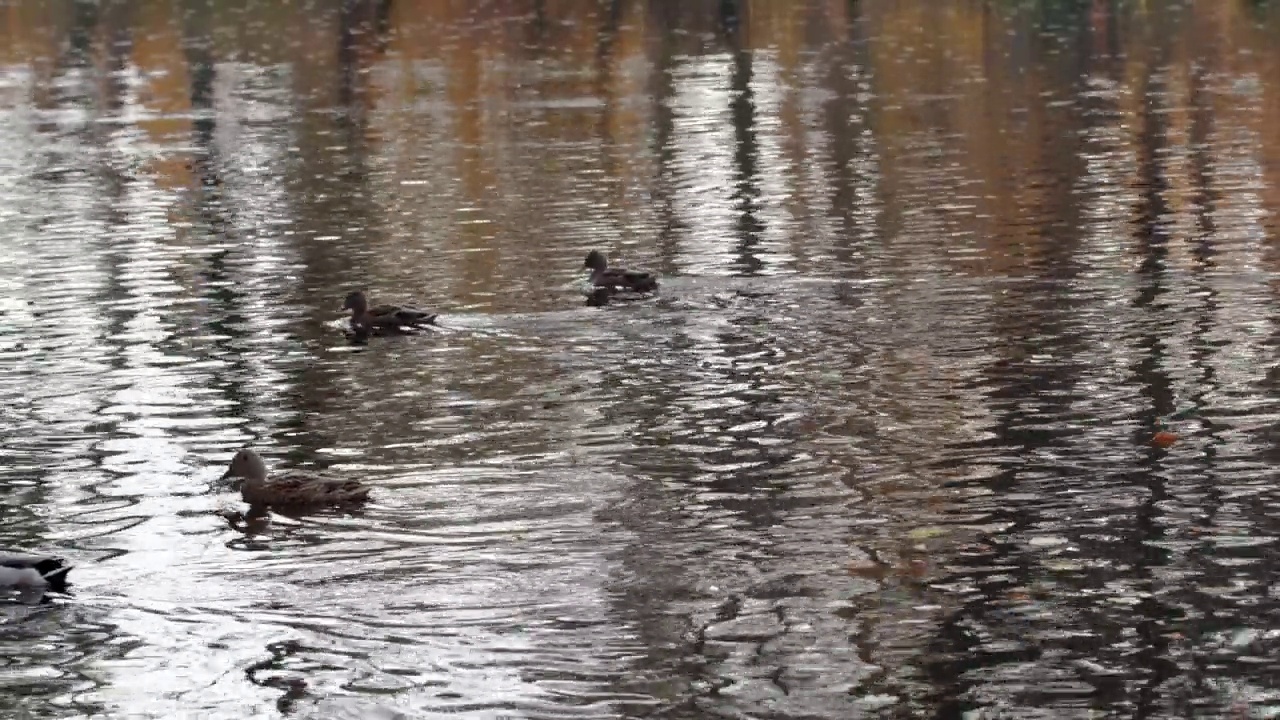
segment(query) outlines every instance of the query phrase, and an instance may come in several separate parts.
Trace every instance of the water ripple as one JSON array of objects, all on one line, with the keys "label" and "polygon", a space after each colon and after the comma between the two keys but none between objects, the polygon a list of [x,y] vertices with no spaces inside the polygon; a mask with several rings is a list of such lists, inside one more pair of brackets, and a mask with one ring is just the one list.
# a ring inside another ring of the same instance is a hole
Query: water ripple
[{"label": "water ripple", "polygon": [[[948,8],[915,1],[819,8],[818,4],[566,4],[551,15],[353,2],[290,7],[21,8],[0,23],[0,269],[0,544],[51,549],[74,560],[72,596],[1,607],[2,711],[52,717],[862,717],[1265,716],[1276,708],[1271,560],[1277,547],[1275,452],[1274,134],[1267,125],[1274,12],[1258,7]],[[251,516],[218,475],[240,446],[256,446],[272,468],[300,468],[359,478],[374,490],[362,511]],[[441,311],[438,327],[354,344],[342,335],[341,298],[352,288]],[[586,308],[581,263],[589,248],[662,276],[656,298]]]}]

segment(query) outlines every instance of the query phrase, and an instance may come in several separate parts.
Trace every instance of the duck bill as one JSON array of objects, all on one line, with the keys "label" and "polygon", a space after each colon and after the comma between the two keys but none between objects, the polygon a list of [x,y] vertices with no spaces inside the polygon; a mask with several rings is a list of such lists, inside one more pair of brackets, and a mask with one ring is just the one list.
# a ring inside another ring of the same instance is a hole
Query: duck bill
[{"label": "duck bill", "polygon": [[234,475],[232,471],[229,470],[219,477],[219,482],[225,482],[230,481],[229,486],[232,491],[239,491],[241,486],[244,482],[242,478]]}]

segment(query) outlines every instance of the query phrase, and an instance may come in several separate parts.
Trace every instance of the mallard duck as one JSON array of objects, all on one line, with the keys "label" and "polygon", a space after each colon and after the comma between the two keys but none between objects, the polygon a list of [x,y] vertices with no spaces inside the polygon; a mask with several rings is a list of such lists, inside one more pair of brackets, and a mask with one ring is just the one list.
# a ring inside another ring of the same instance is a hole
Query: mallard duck
[{"label": "mallard duck", "polygon": [[583,267],[591,270],[590,281],[595,288],[609,288],[613,290],[628,290],[636,292],[650,292],[657,289],[657,279],[652,273],[615,267],[609,267],[607,259],[604,254],[596,250],[592,250],[586,257]]},{"label": "mallard duck", "polygon": [[14,588],[44,590],[51,590],[57,592],[67,592],[67,575],[72,568],[60,558],[47,555],[32,554],[13,550],[0,550],[0,588]]},{"label": "mallard duck", "polygon": [[370,307],[365,294],[358,290],[347,294],[342,310],[352,310],[351,325],[352,331],[358,335],[404,333],[406,328],[416,328],[433,323],[438,315],[412,308],[386,304]]},{"label": "mallard duck", "polygon": [[332,505],[352,505],[361,503],[367,500],[370,489],[357,481],[328,478],[300,471],[292,471],[278,474],[269,479],[266,465],[260,456],[250,448],[243,448],[237,452],[222,479],[235,478],[233,489],[239,489],[244,500],[252,506],[279,506],[290,507]]}]

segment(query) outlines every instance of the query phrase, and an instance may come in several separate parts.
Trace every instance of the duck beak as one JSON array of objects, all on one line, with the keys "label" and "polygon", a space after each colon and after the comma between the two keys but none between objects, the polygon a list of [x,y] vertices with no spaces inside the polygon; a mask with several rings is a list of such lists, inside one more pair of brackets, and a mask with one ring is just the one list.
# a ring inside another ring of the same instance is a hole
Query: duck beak
[{"label": "duck beak", "polygon": [[219,482],[229,482],[229,488],[233,491],[239,491],[244,479],[233,474],[233,470],[229,470],[219,477]]}]

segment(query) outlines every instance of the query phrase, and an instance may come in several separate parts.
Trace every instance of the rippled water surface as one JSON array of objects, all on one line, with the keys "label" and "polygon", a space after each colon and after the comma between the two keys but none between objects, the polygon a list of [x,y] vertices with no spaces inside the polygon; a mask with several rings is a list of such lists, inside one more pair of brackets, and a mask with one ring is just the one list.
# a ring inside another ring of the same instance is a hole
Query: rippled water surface
[{"label": "rippled water surface", "polygon": [[[1242,718],[1280,715],[1280,535],[1277,209],[1280,189],[1280,4],[1240,0],[1029,2],[907,0],[380,2],[45,1],[0,3],[0,544],[56,552],[75,563],[71,596],[0,605],[0,714],[6,717],[607,718]],[[243,518],[244,503],[217,477],[242,445],[256,446],[274,468],[323,469],[372,484],[375,498],[363,511]],[[339,322],[342,297],[353,287],[441,311],[440,326],[419,335],[349,344]],[[592,308],[583,302],[581,260],[591,248],[662,275],[656,298]]]}]

